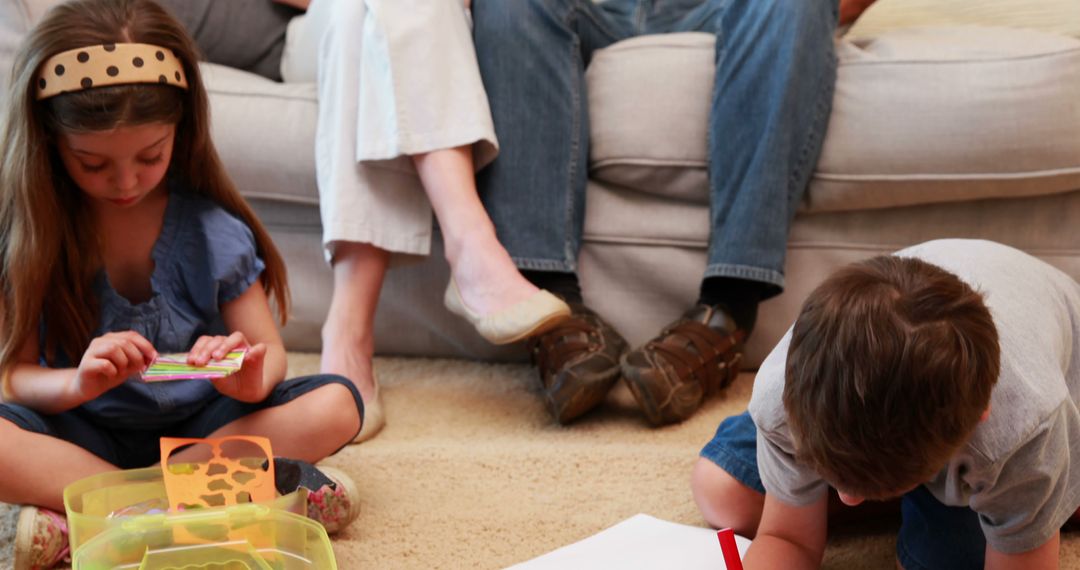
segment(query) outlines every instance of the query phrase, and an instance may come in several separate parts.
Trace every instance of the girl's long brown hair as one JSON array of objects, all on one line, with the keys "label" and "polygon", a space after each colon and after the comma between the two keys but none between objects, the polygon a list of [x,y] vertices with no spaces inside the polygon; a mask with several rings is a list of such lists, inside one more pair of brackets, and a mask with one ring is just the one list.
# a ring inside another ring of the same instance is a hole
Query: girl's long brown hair
[{"label": "girl's long brown hair", "polygon": [[[60,351],[76,364],[90,341],[100,319],[92,287],[94,278],[102,268],[96,231],[87,213],[83,195],[62,166],[54,144],[57,133],[109,130],[119,126],[160,122],[175,123],[177,135],[168,175],[183,180],[195,194],[207,197],[246,223],[255,236],[257,251],[267,266],[260,280],[275,303],[283,325],[288,317],[289,295],[284,263],[269,235],[227,175],[210,137],[208,98],[197,64],[197,48],[179,23],[153,0],[74,0],[54,7],[26,38],[15,61],[5,114],[0,119],[0,372],[5,377],[33,332],[43,325],[47,334],[42,343],[46,360],[52,363]],[[34,100],[35,79],[42,64],[55,54],[80,47],[122,42],[147,43],[171,49],[183,63],[189,89],[145,84],[104,87],[63,94],[47,100]]]}]

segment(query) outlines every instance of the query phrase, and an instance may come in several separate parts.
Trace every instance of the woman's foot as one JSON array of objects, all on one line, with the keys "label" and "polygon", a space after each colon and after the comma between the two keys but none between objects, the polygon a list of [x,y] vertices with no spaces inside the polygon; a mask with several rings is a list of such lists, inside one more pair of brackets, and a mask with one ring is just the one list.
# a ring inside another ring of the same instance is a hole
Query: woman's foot
[{"label": "woman's foot", "polygon": [[369,335],[359,338],[350,338],[348,334],[338,333],[329,320],[323,327],[320,372],[324,374],[336,374],[349,379],[356,385],[365,404],[375,396],[377,389],[373,368],[373,341]]},{"label": "woman's foot", "polygon": [[456,282],[464,305],[479,315],[491,315],[524,301],[541,291],[522,276],[505,249],[497,240],[493,231],[475,231],[463,238],[459,244],[447,244],[447,258],[451,266],[451,277]]},{"label": "woman's foot", "polygon": [[374,318],[384,277],[389,261],[389,253],[369,244],[350,242],[336,242],[333,252],[334,289],[327,316],[322,329],[322,351],[321,372],[341,375],[351,380],[357,387],[365,404],[376,396],[376,385],[372,368],[372,360],[374,352]]},{"label": "woman's foot", "polygon": [[360,443],[377,435],[386,424],[379,387],[374,375],[373,364],[373,338],[369,335],[352,336],[347,326],[341,326],[329,319],[324,326],[322,334],[323,342],[320,371],[325,374],[336,374],[349,379],[356,385],[364,404],[364,413],[360,433],[354,438],[353,443]]},{"label": "woman's foot", "polygon": [[540,290],[521,275],[506,251],[496,239],[493,231],[477,230],[460,243],[447,245],[447,258],[451,266],[451,279],[444,300],[448,309],[469,321],[485,339],[494,344],[506,344],[543,332],[570,315],[570,309],[564,302],[546,291]]}]

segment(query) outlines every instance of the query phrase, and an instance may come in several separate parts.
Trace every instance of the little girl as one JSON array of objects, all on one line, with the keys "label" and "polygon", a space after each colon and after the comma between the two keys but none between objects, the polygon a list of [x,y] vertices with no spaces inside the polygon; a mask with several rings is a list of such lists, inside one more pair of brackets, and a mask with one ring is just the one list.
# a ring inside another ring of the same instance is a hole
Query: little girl
[{"label": "little girl", "polygon": [[[210,138],[207,100],[193,44],[181,27],[152,0],[76,0],[56,7],[28,36],[17,58],[0,137],[0,365],[3,397],[0,413],[0,501],[25,505],[19,521],[16,568],[49,568],[62,558],[66,542],[61,491],[73,481],[105,471],[156,464],[160,436],[203,437],[242,434],[269,436],[278,455],[314,463],[341,448],[359,432],[364,412],[359,394],[348,379],[324,374],[285,381],[285,352],[269,305],[272,298],[284,323],[289,298],[284,265],[269,236],[226,175]],[[241,371],[224,379],[145,383],[138,376],[160,353],[190,351],[191,364],[202,365],[238,347],[248,348]],[[331,530],[355,516],[356,501],[345,492],[354,486],[337,472],[338,486],[323,488],[339,497],[339,520],[323,520]]]}]

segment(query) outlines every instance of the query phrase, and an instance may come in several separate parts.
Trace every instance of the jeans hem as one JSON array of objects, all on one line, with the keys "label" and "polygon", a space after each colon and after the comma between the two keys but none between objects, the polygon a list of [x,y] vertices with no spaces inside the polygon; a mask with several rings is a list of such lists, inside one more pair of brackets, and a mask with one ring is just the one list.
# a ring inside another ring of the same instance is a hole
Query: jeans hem
[{"label": "jeans hem", "polygon": [[709,264],[704,274],[704,278],[715,277],[727,277],[743,279],[766,283],[777,287],[783,289],[785,283],[784,276],[781,272],[769,269],[735,264]]},{"label": "jeans hem", "polygon": [[547,259],[525,258],[520,258],[514,257],[512,260],[519,270],[549,271],[567,273],[577,273],[576,263],[572,262]]}]

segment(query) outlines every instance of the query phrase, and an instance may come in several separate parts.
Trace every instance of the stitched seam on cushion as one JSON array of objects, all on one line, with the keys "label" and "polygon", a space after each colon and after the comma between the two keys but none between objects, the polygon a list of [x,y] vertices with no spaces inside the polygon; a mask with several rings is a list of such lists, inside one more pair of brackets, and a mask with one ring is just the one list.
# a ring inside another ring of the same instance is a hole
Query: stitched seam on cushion
[{"label": "stitched seam on cushion", "polygon": [[706,160],[689,159],[681,160],[677,159],[649,158],[607,158],[591,163],[591,170],[594,171],[606,168],[624,166],[674,167],[687,168],[707,168],[708,164]]},{"label": "stitched seam on cushion", "polygon": [[[676,247],[694,249],[705,249],[708,242],[704,240],[669,238],[645,238],[641,237],[587,232],[584,237],[584,242],[593,245],[633,246],[652,247]],[[794,239],[787,243],[788,250],[832,250],[861,251],[878,254],[889,254],[909,246],[909,243],[870,244],[851,242],[804,240]],[[1026,252],[1039,257],[1080,257],[1080,247],[1074,248],[1033,247],[1023,246]]]},{"label": "stitched seam on cushion", "polygon": [[[988,177],[996,179],[1022,179],[1034,177],[1056,177],[1080,174],[1080,166],[1052,169],[1006,172],[962,173],[924,173],[902,174],[840,174],[818,171],[814,171],[813,178],[820,180],[861,182],[862,181],[885,182],[902,182],[916,180],[977,180]],[[595,172],[600,170],[628,166],[638,166],[684,168],[707,168],[707,162],[694,160],[653,159],[633,158],[611,158],[592,163],[591,171]]]},{"label": "stitched seam on cushion", "polygon": [[813,178],[821,180],[850,181],[901,182],[915,180],[977,180],[985,178],[1004,179],[1020,179],[1036,177],[1055,177],[1068,176],[1080,174],[1080,167],[1065,167],[1065,168],[1008,172],[962,173],[928,173],[906,174],[838,174],[816,171]]},{"label": "stitched seam on cushion", "polygon": [[312,96],[290,95],[274,94],[262,92],[248,92],[237,90],[228,90],[218,87],[207,90],[209,94],[219,96],[236,96],[246,98],[257,98],[309,102],[317,105],[317,97]]},{"label": "stitched seam on cushion", "polygon": [[298,196],[291,194],[255,191],[245,191],[241,193],[246,200],[256,199],[305,205],[317,206],[320,200],[316,197]]},{"label": "stitched seam on cushion", "polygon": [[[948,65],[959,64],[963,65],[982,64],[992,64],[1002,62],[1009,62],[1067,57],[1080,55],[1080,47],[1070,47],[1057,51],[1045,53],[1010,56],[1002,56],[991,59],[963,59],[941,60],[928,59],[924,60],[915,59],[893,60],[841,60],[840,65],[844,67],[889,65]],[[870,55],[867,57],[874,57],[872,52],[862,52]]]},{"label": "stitched seam on cushion", "polygon": [[[605,48],[605,54],[628,52],[643,50],[651,51],[664,50],[711,50],[713,46],[704,42],[693,44],[688,43],[682,44],[669,44],[645,43],[638,45],[623,46],[621,45],[617,48]],[[702,32],[678,32],[681,33],[699,33],[702,35],[712,35]],[[647,34],[651,36],[660,34]]]}]

